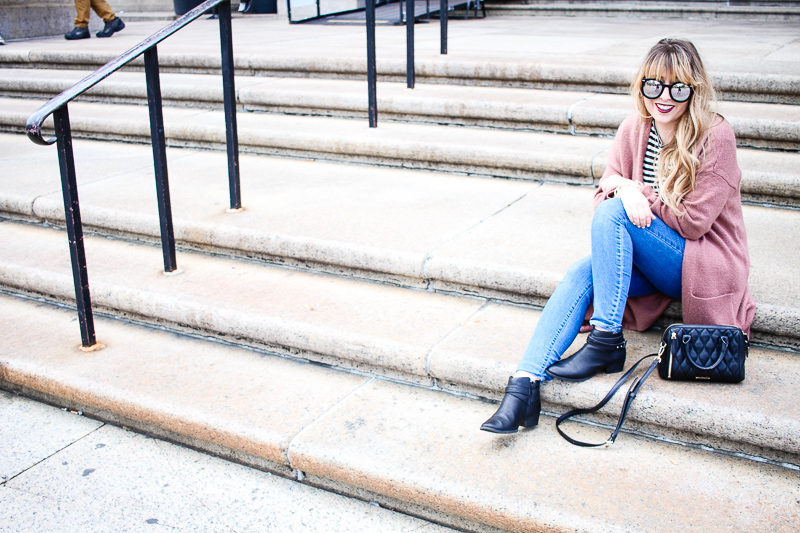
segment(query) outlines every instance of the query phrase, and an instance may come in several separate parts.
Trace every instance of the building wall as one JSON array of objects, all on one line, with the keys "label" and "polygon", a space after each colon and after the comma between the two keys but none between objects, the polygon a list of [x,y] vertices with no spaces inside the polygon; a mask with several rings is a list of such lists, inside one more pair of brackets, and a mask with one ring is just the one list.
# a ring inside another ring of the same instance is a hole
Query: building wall
[{"label": "building wall", "polygon": [[[73,0],[0,0],[0,31],[6,39],[17,39],[58,35],[65,33],[72,28],[75,14]],[[90,29],[103,27],[102,21],[94,17],[90,24]]]}]

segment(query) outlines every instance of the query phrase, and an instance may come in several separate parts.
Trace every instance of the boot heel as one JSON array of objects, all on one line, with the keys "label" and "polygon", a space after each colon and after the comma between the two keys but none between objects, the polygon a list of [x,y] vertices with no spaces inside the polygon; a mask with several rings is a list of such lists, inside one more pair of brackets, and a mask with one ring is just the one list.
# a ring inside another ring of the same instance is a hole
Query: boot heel
[{"label": "boot heel", "polygon": [[605,368],[605,373],[609,374],[612,373],[617,373],[622,371],[624,367],[624,358],[621,362],[615,363]]},{"label": "boot heel", "polygon": [[521,425],[524,427],[533,427],[538,425],[539,417],[540,414],[537,410],[525,419],[523,424]]}]

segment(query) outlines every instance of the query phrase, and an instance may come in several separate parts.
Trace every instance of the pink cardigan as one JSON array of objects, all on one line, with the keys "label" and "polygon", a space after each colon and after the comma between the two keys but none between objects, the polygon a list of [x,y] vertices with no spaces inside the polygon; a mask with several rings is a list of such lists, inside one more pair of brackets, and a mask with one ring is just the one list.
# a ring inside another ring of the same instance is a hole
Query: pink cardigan
[{"label": "pink cardigan", "polygon": [[[730,124],[721,118],[707,131],[705,143],[698,155],[701,162],[696,178],[695,189],[684,198],[681,207],[685,214],[678,216],[660,200],[656,192],[650,186],[644,186],[643,192],[649,201],[652,212],[686,239],[682,273],[682,310],[684,323],[730,325],[736,325],[749,334],[755,312],[755,304],[748,287],[749,257],[740,194],[741,173],[737,163],[735,137]],[[643,182],[642,166],[652,119],[643,120],[637,115],[630,115],[619,127],[601,181],[612,174]],[[642,331],[650,327],[671,302],[668,296],[658,293],[629,299],[623,319],[623,327]],[[595,207],[608,196],[599,188],[595,195]]]}]

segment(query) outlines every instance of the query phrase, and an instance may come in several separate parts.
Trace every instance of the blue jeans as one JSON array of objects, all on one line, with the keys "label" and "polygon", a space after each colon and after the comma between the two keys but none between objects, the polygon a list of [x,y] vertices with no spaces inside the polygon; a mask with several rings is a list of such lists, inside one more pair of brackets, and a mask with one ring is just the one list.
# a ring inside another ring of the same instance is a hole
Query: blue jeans
[{"label": "blue jeans", "polygon": [[572,265],[546,304],[533,335],[518,368],[549,381],[545,369],[560,358],[577,336],[590,303],[595,304],[589,324],[615,333],[621,331],[622,317],[628,296],[639,296],[659,291],[673,298],[681,297],[681,276],[685,239],[657,217],[648,228],[638,228],[629,219],[619,198],[603,201],[596,209],[591,229],[592,254]]}]

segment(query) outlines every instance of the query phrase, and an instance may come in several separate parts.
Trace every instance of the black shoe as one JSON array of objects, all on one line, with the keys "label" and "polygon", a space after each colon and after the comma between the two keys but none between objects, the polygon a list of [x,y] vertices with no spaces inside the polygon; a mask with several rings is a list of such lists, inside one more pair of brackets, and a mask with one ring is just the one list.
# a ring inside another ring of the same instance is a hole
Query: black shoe
[{"label": "black shoe", "polygon": [[116,32],[120,31],[125,28],[125,23],[118,17],[116,17],[110,21],[105,23],[104,29],[96,33],[96,36],[101,38],[110,37]]},{"label": "black shoe", "polygon": [[498,409],[492,417],[482,424],[480,430],[496,433],[517,433],[519,426],[532,427],[537,425],[541,409],[540,398],[540,382],[531,380],[527,377],[515,378],[510,376],[503,399]]},{"label": "black shoe", "polygon": [[87,27],[75,27],[64,35],[65,39],[70,40],[76,40],[90,38],[90,34]]},{"label": "black shoe", "polygon": [[585,345],[572,355],[549,366],[546,371],[551,377],[571,381],[583,381],[603,371],[607,373],[614,373],[623,371],[626,355],[626,342],[622,332],[615,333],[600,331],[595,328],[589,334]]}]

